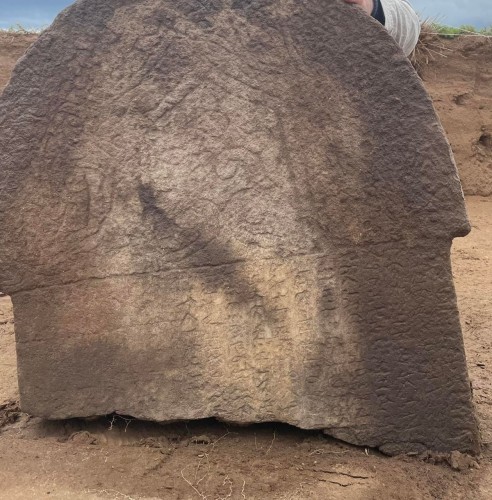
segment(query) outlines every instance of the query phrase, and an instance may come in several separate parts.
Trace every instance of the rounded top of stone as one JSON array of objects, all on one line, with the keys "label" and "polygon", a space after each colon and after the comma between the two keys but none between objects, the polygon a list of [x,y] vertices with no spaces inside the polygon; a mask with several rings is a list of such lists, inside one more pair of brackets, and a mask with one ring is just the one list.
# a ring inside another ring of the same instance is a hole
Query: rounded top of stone
[{"label": "rounded top of stone", "polygon": [[424,88],[404,55],[380,24],[336,1],[174,0],[80,0],[63,12],[20,61],[0,101],[0,288],[10,292],[95,277],[152,272],[180,267],[213,266],[244,260],[312,254],[404,240],[412,246],[466,234],[469,229],[461,189],[450,148]]}]

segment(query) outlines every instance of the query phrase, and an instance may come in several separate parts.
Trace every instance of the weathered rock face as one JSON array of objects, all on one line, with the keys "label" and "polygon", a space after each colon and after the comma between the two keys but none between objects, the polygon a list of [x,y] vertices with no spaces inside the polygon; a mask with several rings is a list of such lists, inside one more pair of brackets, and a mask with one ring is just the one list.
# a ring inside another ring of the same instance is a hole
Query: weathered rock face
[{"label": "weathered rock face", "polygon": [[118,413],[162,421],[214,417],[234,422],[282,421],[304,428],[318,428],[352,443],[377,446],[390,453],[421,449],[477,451],[477,436],[449,259],[451,240],[470,231],[454,161],[431,104],[413,70],[383,28],[350,7],[334,1],[158,0],[80,0],[59,17],[18,65],[0,103],[0,288],[12,295],[15,314],[22,409],[48,419]]}]

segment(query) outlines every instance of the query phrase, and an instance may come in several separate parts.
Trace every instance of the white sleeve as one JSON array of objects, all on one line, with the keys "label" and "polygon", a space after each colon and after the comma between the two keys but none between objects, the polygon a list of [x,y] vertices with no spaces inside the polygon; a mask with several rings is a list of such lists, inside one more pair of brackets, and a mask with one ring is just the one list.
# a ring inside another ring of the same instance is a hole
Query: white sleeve
[{"label": "white sleeve", "polygon": [[404,52],[406,56],[410,55],[414,49],[418,41],[420,33],[420,21],[416,13],[406,0],[380,0],[385,16],[385,25],[387,30],[400,46]]}]

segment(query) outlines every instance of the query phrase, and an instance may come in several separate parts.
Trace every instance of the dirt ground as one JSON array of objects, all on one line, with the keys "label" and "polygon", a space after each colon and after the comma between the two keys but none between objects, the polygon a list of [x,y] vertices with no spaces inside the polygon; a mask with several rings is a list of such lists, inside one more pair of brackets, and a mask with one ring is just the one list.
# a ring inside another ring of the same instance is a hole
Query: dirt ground
[{"label": "dirt ground", "polygon": [[[492,317],[492,198],[472,196],[466,199],[474,230],[468,238],[455,240],[452,257],[470,374],[483,442],[482,456],[475,460],[458,455],[446,456],[429,455],[388,458],[371,449],[353,447],[314,432],[301,431],[284,425],[274,424],[239,428],[212,421],[193,422],[162,426],[118,417],[109,417],[91,422],[75,420],[51,423],[27,416],[18,411],[13,313],[9,297],[0,298],[0,499],[206,499],[291,500],[312,499],[492,499],[492,339],[490,332]],[[487,141],[479,141],[484,128],[492,127],[492,85],[473,84],[480,89],[471,97],[455,99],[473,83],[472,72],[465,69],[474,65],[480,82],[492,76],[492,45],[485,49],[477,44],[468,57],[481,62],[464,61],[462,42],[457,42],[452,56],[431,63],[423,75],[454,148],[460,170],[470,180],[468,192],[485,195],[492,184]],[[34,38],[0,35],[0,91],[7,81],[12,65]]]},{"label": "dirt ground", "polygon": [[452,40],[445,40],[436,37],[430,48],[432,60],[422,71],[424,83],[432,98],[454,152],[464,190],[467,195],[477,195],[488,196],[492,195],[492,38],[464,38]]}]

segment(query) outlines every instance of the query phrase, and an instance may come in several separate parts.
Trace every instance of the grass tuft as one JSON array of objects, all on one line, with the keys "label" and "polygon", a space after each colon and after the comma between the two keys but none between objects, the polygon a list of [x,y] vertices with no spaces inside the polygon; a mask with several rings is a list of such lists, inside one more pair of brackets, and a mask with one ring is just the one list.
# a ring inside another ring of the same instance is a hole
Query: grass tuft
[{"label": "grass tuft", "polygon": [[484,28],[480,29],[469,25],[463,25],[459,27],[453,27],[442,24],[434,19],[425,19],[422,24],[420,37],[416,47],[410,58],[411,62],[419,75],[422,77],[423,69],[431,62],[441,57],[445,57],[453,51],[450,47],[445,45],[444,39],[453,39],[459,37],[476,37],[485,38],[492,37],[492,27]]},{"label": "grass tuft", "polygon": [[424,21],[421,27],[421,33],[417,44],[409,59],[420,77],[422,77],[424,68],[438,57],[446,57],[446,52],[450,50],[446,47],[441,39],[441,35],[436,32],[434,23],[428,21]]},{"label": "grass tuft", "polygon": [[472,36],[492,36],[492,26],[483,28],[477,28],[471,25],[463,25],[459,27],[455,27],[442,24],[438,22],[427,21],[423,24],[428,24],[431,31],[436,34],[445,38],[453,38],[459,36],[465,35]]},{"label": "grass tuft", "polygon": [[45,27],[39,28],[27,28],[19,24],[18,24],[5,28],[0,28],[0,33],[8,34],[13,35],[24,35],[39,34],[44,31]]}]

